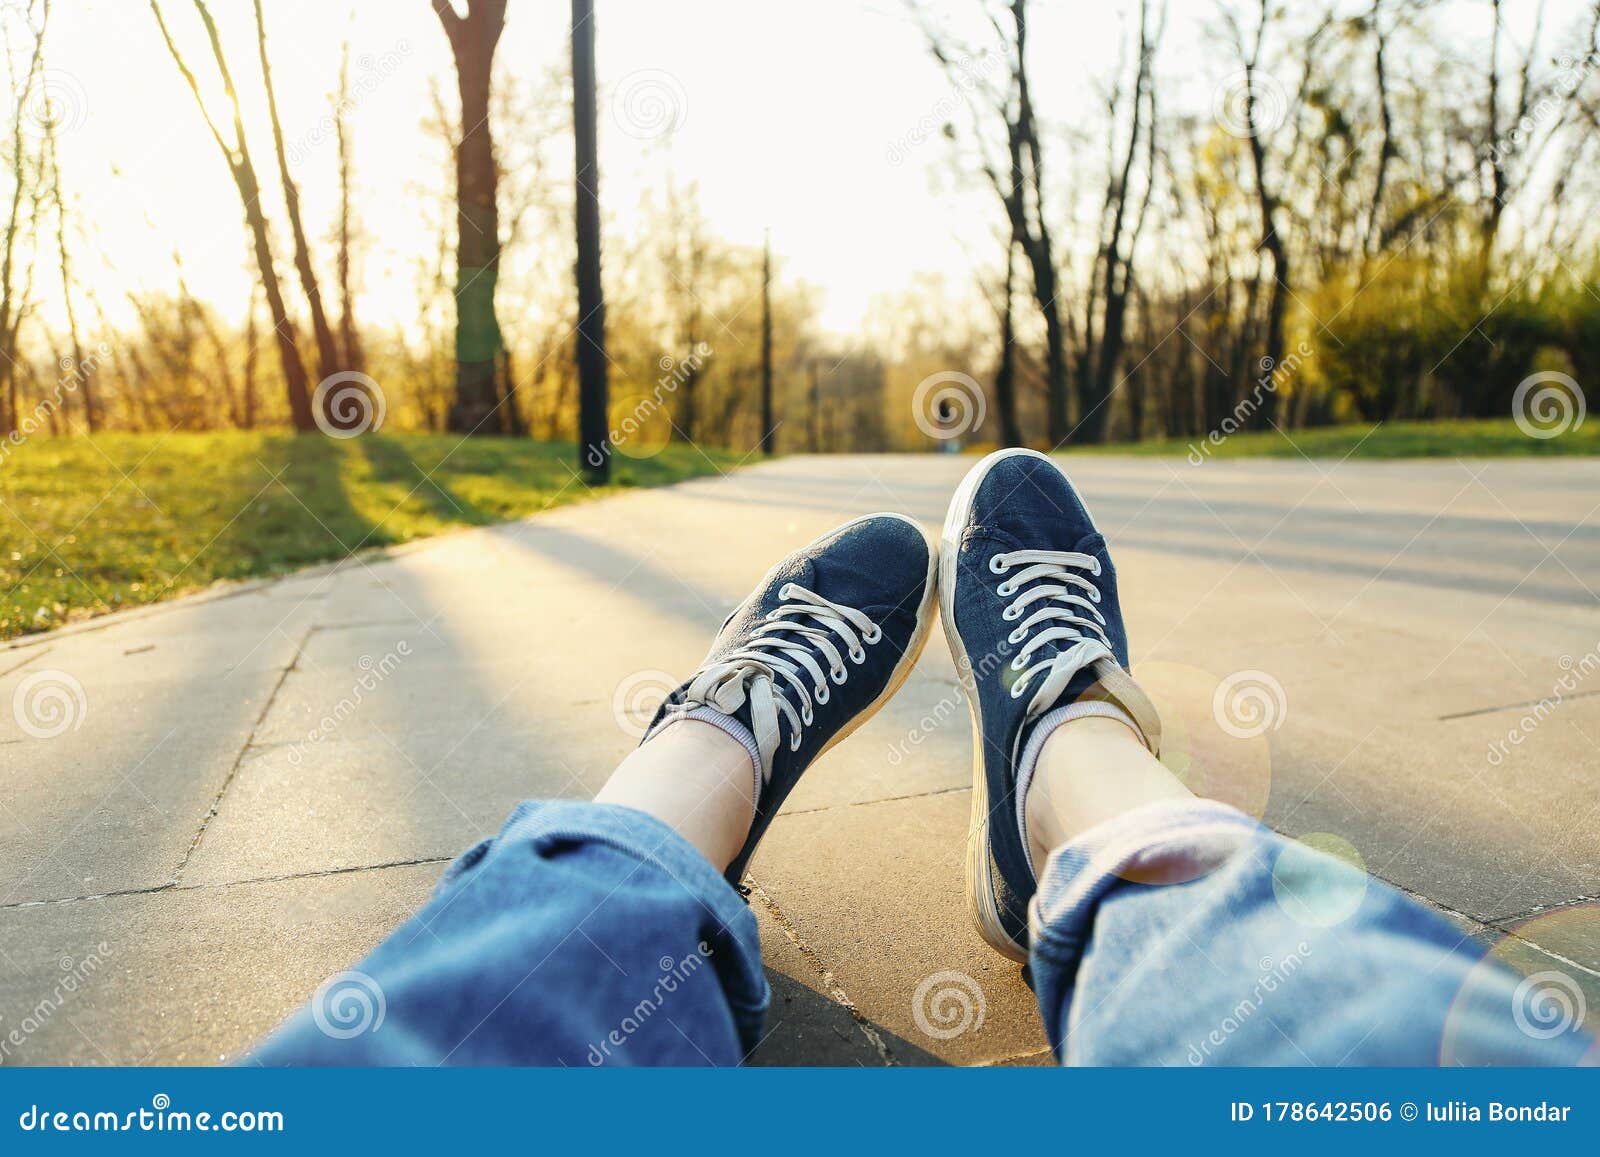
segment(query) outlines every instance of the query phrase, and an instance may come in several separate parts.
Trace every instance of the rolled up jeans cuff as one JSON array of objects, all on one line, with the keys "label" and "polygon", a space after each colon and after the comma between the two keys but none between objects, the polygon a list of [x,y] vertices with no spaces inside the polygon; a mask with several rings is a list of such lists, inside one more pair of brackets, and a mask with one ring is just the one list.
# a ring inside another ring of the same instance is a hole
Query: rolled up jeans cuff
[{"label": "rolled up jeans cuff", "polygon": [[475,845],[450,865],[437,887],[436,898],[442,899],[457,889],[468,886],[473,876],[506,856],[544,855],[564,845],[604,844],[640,861],[641,870],[664,873],[694,895],[722,931],[725,941],[712,956],[746,1053],[759,1042],[771,992],[762,967],[757,922],[747,903],[705,856],[671,827],[647,813],[621,805],[565,800],[528,800],[513,811],[498,834]]},{"label": "rolled up jeans cuff", "polygon": [[1234,807],[1213,800],[1181,799],[1149,803],[1085,831],[1050,856],[1029,909],[1032,952],[1057,968],[1074,969],[1092,933],[1098,904],[1113,888],[1125,883],[1155,885],[1190,881],[1221,865],[1262,830],[1260,823]]}]

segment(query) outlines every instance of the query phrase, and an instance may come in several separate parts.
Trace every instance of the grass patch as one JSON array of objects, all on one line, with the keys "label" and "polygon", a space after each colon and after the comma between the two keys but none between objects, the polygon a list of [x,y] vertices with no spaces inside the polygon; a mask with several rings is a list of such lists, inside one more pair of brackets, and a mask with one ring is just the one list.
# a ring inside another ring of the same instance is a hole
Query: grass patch
[{"label": "grass patch", "polygon": [[[516,518],[594,495],[572,476],[577,453],[571,444],[431,435],[370,435],[343,441],[314,435],[232,432],[155,435],[118,434],[29,441],[0,463],[0,639],[40,630],[107,611],[150,603],[217,582],[283,573],[305,565],[343,557],[356,549],[400,543],[449,529]],[[733,466],[735,456],[674,445],[650,459],[613,458],[613,485],[599,493],[668,483]]]},{"label": "grass patch", "polygon": [[1600,454],[1600,421],[1586,423],[1554,438],[1536,438],[1523,433],[1511,419],[1384,423],[1380,425],[1352,425],[1302,430],[1237,433],[1213,445],[1203,435],[1193,439],[1072,448],[1071,453],[1188,456],[1193,450],[1209,458],[1286,457],[1385,459],[1432,457],[1486,457]]}]

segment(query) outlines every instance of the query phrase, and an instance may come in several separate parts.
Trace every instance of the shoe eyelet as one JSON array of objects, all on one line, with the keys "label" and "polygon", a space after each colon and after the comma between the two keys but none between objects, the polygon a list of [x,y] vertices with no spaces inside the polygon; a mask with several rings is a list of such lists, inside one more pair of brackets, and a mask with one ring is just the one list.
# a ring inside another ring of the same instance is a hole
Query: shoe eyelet
[{"label": "shoe eyelet", "polygon": [[828,684],[824,683],[813,690],[813,697],[815,702],[819,705],[824,705],[829,702],[830,694]]},{"label": "shoe eyelet", "polygon": [[1008,581],[998,585],[996,589],[997,593],[1003,597],[1008,597],[1014,593],[1014,589]]},{"label": "shoe eyelet", "polygon": [[1008,572],[1009,568],[1009,564],[1003,562],[1001,554],[992,555],[989,561],[989,568],[993,574],[1004,574]]},{"label": "shoe eyelet", "polygon": [[862,636],[864,642],[870,644],[874,644],[882,639],[883,633],[881,628],[875,624],[871,627],[870,632],[864,632]]},{"label": "shoe eyelet", "polygon": [[808,706],[801,714],[802,723],[807,726],[814,724],[814,714]]},{"label": "shoe eyelet", "polygon": [[788,749],[792,752],[798,751],[801,745],[801,737],[798,734],[791,739]]},{"label": "shoe eyelet", "polygon": [[1011,699],[1016,699],[1021,698],[1019,688],[1013,687],[1009,693]]},{"label": "shoe eyelet", "polygon": [[866,652],[864,648],[858,648],[857,650],[849,653],[849,659],[858,666],[866,661]]},{"label": "shoe eyelet", "polygon": [[1102,566],[1098,559],[1093,561],[1093,567],[1092,574],[1097,577],[1101,575],[1103,570]]},{"label": "shoe eyelet", "polygon": [[830,671],[829,676],[836,685],[842,685],[846,682],[849,673],[848,668],[842,667],[835,671]]},{"label": "shoe eyelet", "polygon": [[1008,637],[1008,642],[1013,645],[1021,642],[1026,632],[1020,629],[1011,633]]},{"label": "shoe eyelet", "polygon": [[786,583],[778,590],[778,598],[786,600],[791,597],[792,589],[792,584]]},{"label": "shoe eyelet", "polygon": [[1097,589],[1091,592],[1093,602],[1097,604],[1101,602],[1102,598],[1100,593]]},{"label": "shoe eyelet", "polygon": [[1014,671],[1018,671],[1022,670],[1025,660],[1022,655],[1018,655],[1010,664],[1010,668]]},{"label": "shoe eyelet", "polygon": [[1021,617],[1022,612],[1021,609],[1013,606],[1008,606],[1002,613],[1003,620],[1008,621],[1014,621]]}]

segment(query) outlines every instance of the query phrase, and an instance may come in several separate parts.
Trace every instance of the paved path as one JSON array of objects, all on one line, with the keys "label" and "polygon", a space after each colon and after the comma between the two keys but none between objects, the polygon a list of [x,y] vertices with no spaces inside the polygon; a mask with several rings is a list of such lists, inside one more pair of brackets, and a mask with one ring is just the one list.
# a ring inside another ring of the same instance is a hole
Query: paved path
[{"label": "paved path", "polygon": [[[0,1063],[211,1063],[236,1057],[333,972],[349,964],[421,901],[448,860],[528,795],[586,796],[634,741],[628,707],[697,663],[715,626],[775,556],[845,518],[882,507],[909,511],[935,529],[968,459],[930,457],[786,459],[732,475],[607,500],[248,588],[128,614],[0,650],[0,705],[68,674],[69,729],[40,739],[0,711],[0,1036],[22,1032]],[[1425,897],[1526,970],[1562,970],[1600,1004],[1600,603],[1600,464],[1593,461],[1395,464],[1092,459],[1070,463],[1118,554],[1139,673],[1163,701],[1173,757],[1200,788],[1236,801],[1292,834],[1337,833],[1373,872]],[[902,695],[803,781],[753,864],[754,898],[777,1000],[759,1060],[771,1063],[1039,1063],[1046,1044],[1017,969],[986,949],[965,922],[960,863],[968,803],[968,720],[939,634]],[[949,1041],[921,1031],[913,999],[927,976],[963,972],[982,992],[983,1020]],[[1212,712],[1218,681],[1242,671],[1267,691],[1274,729],[1249,740],[1224,735]],[[1568,676],[1561,704],[1530,714]]]}]

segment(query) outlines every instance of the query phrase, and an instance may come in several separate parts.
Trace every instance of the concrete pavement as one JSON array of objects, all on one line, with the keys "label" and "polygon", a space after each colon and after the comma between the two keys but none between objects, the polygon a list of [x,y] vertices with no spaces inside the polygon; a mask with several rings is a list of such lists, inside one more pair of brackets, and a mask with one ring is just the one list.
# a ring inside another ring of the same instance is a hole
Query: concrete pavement
[{"label": "concrete pavement", "polygon": [[[972,459],[932,456],[790,458],[716,478],[604,500],[264,583],[91,622],[0,649],[0,769],[0,1033],[28,1028],[0,1063],[210,1063],[233,1058],[422,902],[446,862],[527,796],[586,796],[606,777],[667,685],[694,668],[718,623],[776,556],[846,518],[880,508],[907,510],[936,533],[949,495]],[[1173,763],[1198,789],[1230,799],[1293,835],[1332,837],[1371,871],[1426,899],[1522,969],[1568,975],[1600,1019],[1600,607],[1600,463],[1585,460],[1391,463],[1093,458],[1067,460],[1117,555],[1138,674],[1162,702]],[[950,659],[937,633],[914,677],[879,717],[807,775],[752,865],[753,901],[777,998],[758,1061],[769,1063],[1044,1063],[1046,1042],[1016,967],[989,952],[965,921],[961,875],[971,737]],[[929,1018],[927,978],[961,973],[974,1014],[954,1037]]]}]

